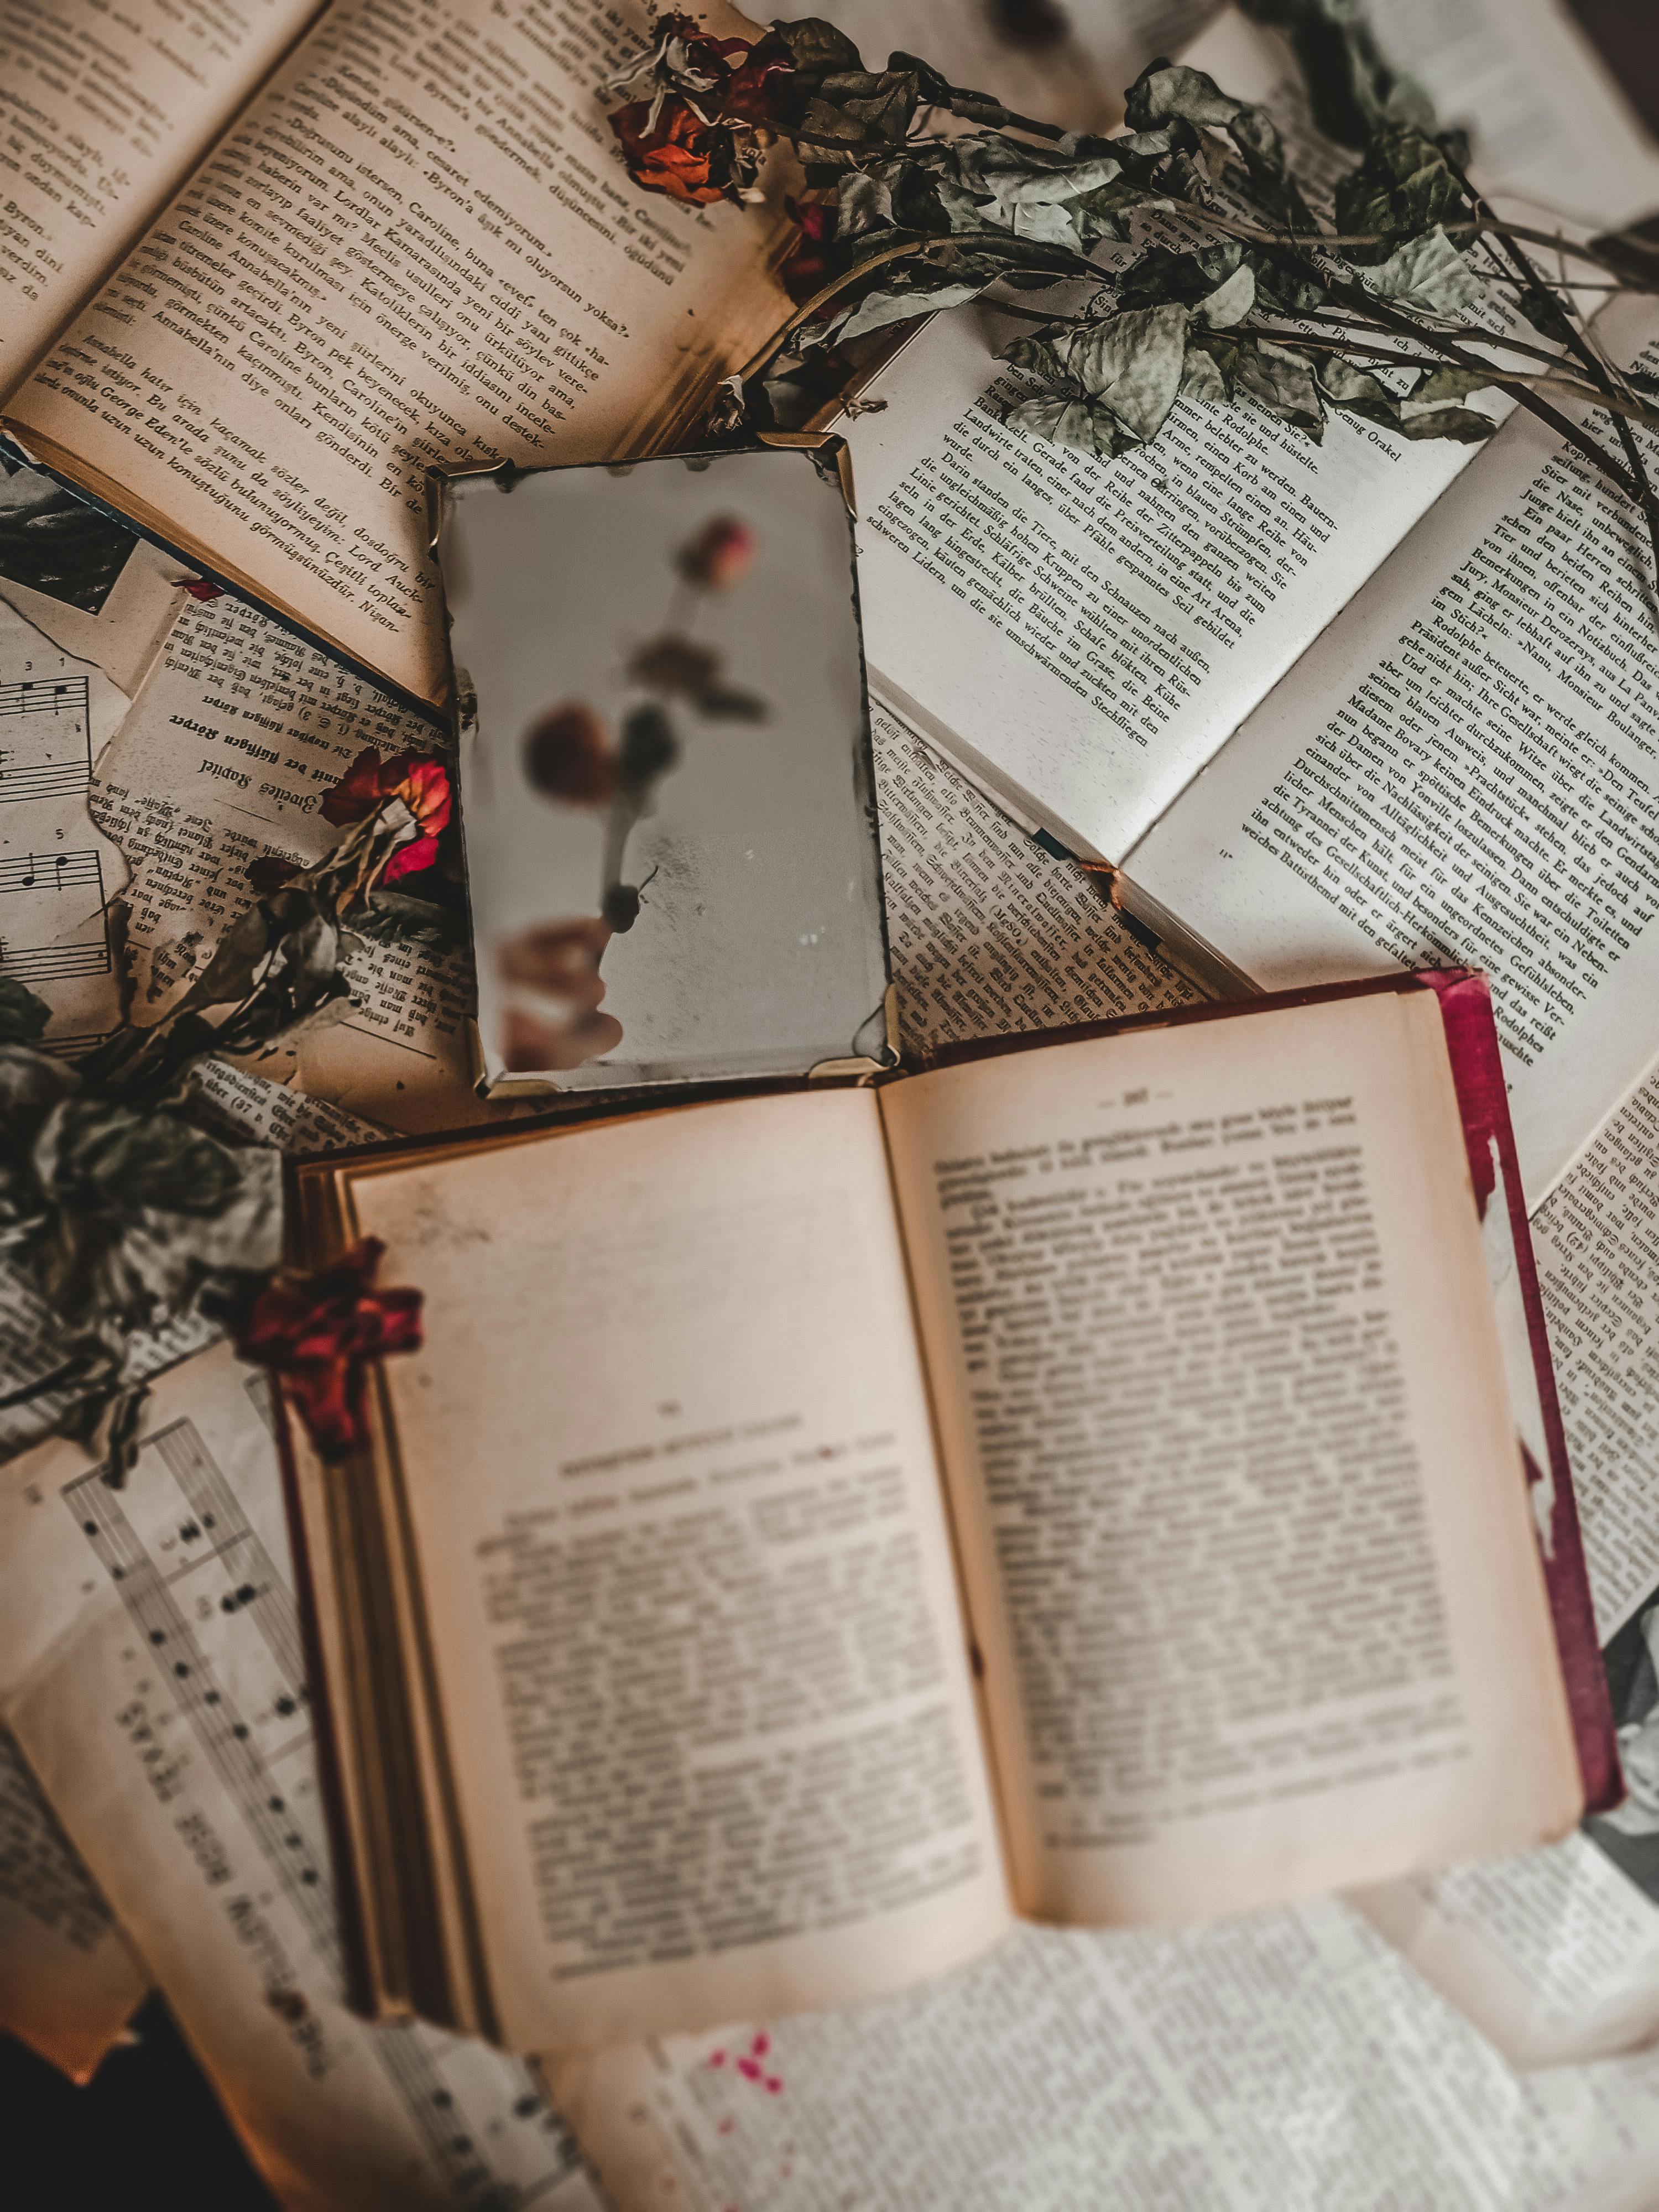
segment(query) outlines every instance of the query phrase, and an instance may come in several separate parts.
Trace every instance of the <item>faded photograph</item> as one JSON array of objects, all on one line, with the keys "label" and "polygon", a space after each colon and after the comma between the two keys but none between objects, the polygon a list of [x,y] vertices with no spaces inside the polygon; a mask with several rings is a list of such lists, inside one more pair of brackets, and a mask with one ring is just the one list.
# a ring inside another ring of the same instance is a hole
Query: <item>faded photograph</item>
[{"label": "faded photograph", "polygon": [[1659,1904],[1659,1592],[1656,1592],[1607,1645],[1604,1655],[1627,1794],[1625,1802],[1608,1814],[1588,1819],[1585,1830],[1603,1850],[1651,1899]]},{"label": "faded photograph", "polygon": [[77,498],[49,478],[0,453],[0,576],[88,613],[98,613],[140,541],[135,534]]},{"label": "faded photograph", "polygon": [[475,703],[460,756],[462,814],[486,1079],[514,1087],[587,1088],[758,1073],[803,1073],[825,1060],[884,1056],[886,959],[850,518],[833,454],[773,451],[458,478],[448,488],[440,548],[457,671]]}]

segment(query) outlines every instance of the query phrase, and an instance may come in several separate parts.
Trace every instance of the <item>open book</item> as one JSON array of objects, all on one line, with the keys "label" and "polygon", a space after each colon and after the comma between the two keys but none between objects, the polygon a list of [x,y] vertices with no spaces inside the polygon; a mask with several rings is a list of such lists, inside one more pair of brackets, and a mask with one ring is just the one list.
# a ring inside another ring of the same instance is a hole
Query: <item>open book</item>
[{"label": "open book", "polygon": [[[1489,972],[1509,1068],[1522,1167],[1535,1204],[1659,1054],[1659,928],[1652,890],[1659,834],[1659,764],[1641,701],[1659,680],[1659,635],[1644,532],[1574,453],[1518,413],[1483,447],[1406,442],[1376,424],[1334,417],[1319,447],[1261,410],[1179,403],[1155,446],[1109,465],[1030,438],[999,420],[998,402],[1026,386],[992,356],[1018,325],[960,310],[934,320],[872,387],[887,404],[847,424],[862,518],[861,580],[871,689],[1030,830],[1115,873],[1115,896],[1210,987],[1276,988],[1422,962],[1467,963]],[[1234,16],[1209,31],[1191,55],[1231,90],[1287,113],[1296,96],[1282,49]],[[1651,369],[1659,361],[1659,311],[1621,301],[1597,325],[1613,356]],[[1581,77],[1571,110],[1579,135],[1596,137],[1595,87]],[[1516,10],[1533,35],[1565,36],[1536,9]]]},{"label": "open book", "polygon": [[[1549,1582],[1536,1539],[1475,1201],[1510,1146],[1484,985],[1461,977],[1395,979],[955,1050],[927,1072],[860,1088],[802,1088],[551,1131],[319,1161],[298,1171],[301,1243],[317,1260],[366,1234],[386,1243],[385,1277],[425,1291],[426,1348],[386,1363],[374,1391],[372,1443],[325,1466],[290,1421],[288,1455],[313,1612],[366,1997],[545,2051],[843,2001],[914,1979],[979,1953],[1019,1917],[1115,1926],[1231,1912],[1553,1838],[1620,1792],[1556,1425]],[[1486,1204],[1486,1237],[1507,1238],[1553,1403],[1519,1209]]]},{"label": "open book", "polygon": [[449,0],[386,7],[378,0],[269,0],[204,11],[182,32],[158,0],[112,11],[99,0],[16,0],[0,33],[10,137],[0,137],[0,419],[26,453],[354,662],[430,706],[443,696],[442,623],[426,539],[424,471],[430,466],[592,459],[663,446],[697,417],[714,380],[747,357],[791,308],[769,271],[790,230],[764,209],[696,209],[635,190],[619,161],[596,87],[644,37],[644,9]]}]

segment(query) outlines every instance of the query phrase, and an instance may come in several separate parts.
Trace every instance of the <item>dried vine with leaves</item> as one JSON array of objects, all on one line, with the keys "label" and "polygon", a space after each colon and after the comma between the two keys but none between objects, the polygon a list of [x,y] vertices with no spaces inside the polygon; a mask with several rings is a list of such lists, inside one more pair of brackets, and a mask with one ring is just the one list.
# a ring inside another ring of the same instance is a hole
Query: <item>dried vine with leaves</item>
[{"label": "dried vine with leaves", "polygon": [[[900,52],[872,72],[846,35],[816,18],[776,23],[760,40],[714,40],[683,14],[661,17],[653,43],[617,85],[647,89],[611,119],[635,180],[687,202],[756,199],[763,158],[778,141],[793,149],[813,199],[794,209],[801,235],[787,269],[801,303],[764,358],[724,389],[716,424],[729,434],[798,422],[834,384],[833,349],[905,320],[980,300],[1031,324],[1001,355],[1031,382],[1000,404],[1009,424],[1108,460],[1155,441],[1178,400],[1260,406],[1317,442],[1334,409],[1407,438],[1484,441],[1498,425],[1476,396],[1504,393],[1553,429],[1639,513],[1659,566],[1659,500],[1637,429],[1659,430],[1659,378],[1619,367],[1598,344],[1579,296],[1659,289],[1659,252],[1629,236],[1585,241],[1504,221],[1472,185],[1460,134],[1438,131],[1421,90],[1387,62],[1357,0],[1240,0],[1246,14],[1288,33],[1300,62],[1313,120],[1328,141],[1357,157],[1330,194],[1296,173],[1273,118],[1194,69],[1155,61],[1127,91],[1125,131],[1106,137],[1071,133],[1010,111],[989,94],[951,85],[921,58]],[[1049,295],[1037,312],[1019,295]]]}]

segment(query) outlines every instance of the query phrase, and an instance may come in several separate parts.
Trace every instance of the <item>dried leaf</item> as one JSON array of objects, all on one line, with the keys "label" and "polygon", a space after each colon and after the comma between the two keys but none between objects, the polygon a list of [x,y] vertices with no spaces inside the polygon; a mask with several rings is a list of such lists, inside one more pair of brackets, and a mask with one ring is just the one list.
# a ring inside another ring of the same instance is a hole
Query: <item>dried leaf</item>
[{"label": "dried leaf", "polygon": [[1486,298],[1485,286],[1443,229],[1437,225],[1420,236],[1408,240],[1379,264],[1360,270],[1360,281],[1367,289],[1410,311],[1437,319],[1454,321],[1481,306]]},{"label": "dried leaf", "polygon": [[1255,302],[1255,277],[1249,264],[1242,264],[1200,303],[1197,312],[1200,318],[1210,329],[1228,329],[1243,319],[1252,312]]},{"label": "dried leaf", "polygon": [[1042,395],[1014,404],[1006,410],[1003,420],[1009,425],[1061,445],[1072,447],[1098,459],[1110,459],[1126,451],[1134,441],[1128,438],[1110,410],[1097,401],[1055,395]]},{"label": "dried leaf", "polygon": [[51,1009],[13,975],[0,975],[0,1043],[35,1044],[51,1019]]},{"label": "dried leaf", "polygon": [[1085,395],[1101,402],[1133,436],[1144,443],[1157,436],[1180,390],[1188,319],[1186,308],[1174,305],[1127,311],[1106,322],[1068,331],[1053,347],[1062,373],[1079,384]]},{"label": "dried leaf", "polygon": [[1343,252],[1353,264],[1383,260],[1390,252],[1389,241],[1419,235],[1433,226],[1468,219],[1473,210],[1438,145],[1419,128],[1394,124],[1382,129],[1368,146],[1364,161],[1338,184],[1334,204],[1337,228],[1341,234],[1376,234],[1382,242],[1374,248],[1347,246]]}]

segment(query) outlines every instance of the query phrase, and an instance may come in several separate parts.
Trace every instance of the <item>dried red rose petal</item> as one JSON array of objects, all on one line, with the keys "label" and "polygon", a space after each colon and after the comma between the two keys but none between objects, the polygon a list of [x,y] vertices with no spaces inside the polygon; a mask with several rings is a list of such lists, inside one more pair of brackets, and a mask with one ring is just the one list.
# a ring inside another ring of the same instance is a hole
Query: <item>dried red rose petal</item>
[{"label": "dried red rose petal", "polygon": [[271,1370],[323,1459],[337,1461],[367,1442],[365,1415],[367,1364],[389,1353],[420,1349],[422,1292],[410,1287],[376,1291],[371,1285],[385,1248],[379,1240],[367,1237],[321,1270],[279,1270],[257,1296],[237,1332],[238,1355]]},{"label": "dried red rose petal", "polygon": [[401,798],[422,830],[435,837],[448,823],[453,803],[447,769],[440,759],[405,753],[384,761],[372,745],[361,751],[340,781],[325,795],[319,810],[324,819],[338,827],[366,819],[392,797]]},{"label": "dried red rose petal", "polygon": [[706,122],[684,101],[666,98],[652,124],[652,102],[633,102],[619,109],[609,118],[630,174],[640,185],[688,204],[708,204],[724,197],[732,174],[731,133]]}]

